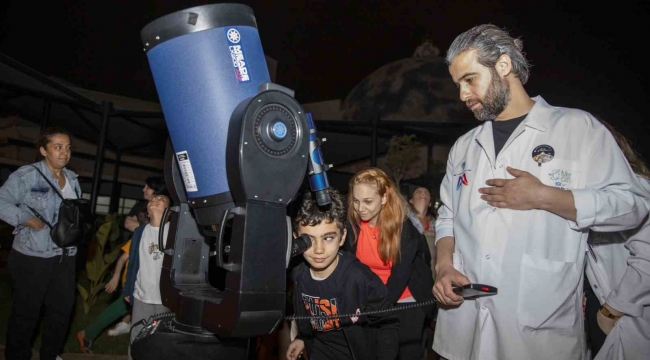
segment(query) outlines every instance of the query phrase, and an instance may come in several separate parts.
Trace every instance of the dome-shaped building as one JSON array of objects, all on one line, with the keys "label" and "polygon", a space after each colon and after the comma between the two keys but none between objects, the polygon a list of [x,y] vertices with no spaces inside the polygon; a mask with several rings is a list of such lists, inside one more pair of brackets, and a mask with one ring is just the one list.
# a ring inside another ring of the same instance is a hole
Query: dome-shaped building
[{"label": "dome-shaped building", "polygon": [[472,122],[474,118],[471,113],[459,99],[458,89],[451,79],[447,66],[443,58],[438,56],[439,50],[428,42],[424,42],[415,52],[414,57],[400,60],[387,64],[370,74],[353,89],[343,102],[341,107],[342,117],[346,120],[359,120],[368,121],[376,118],[384,120],[432,121],[437,122]]}]

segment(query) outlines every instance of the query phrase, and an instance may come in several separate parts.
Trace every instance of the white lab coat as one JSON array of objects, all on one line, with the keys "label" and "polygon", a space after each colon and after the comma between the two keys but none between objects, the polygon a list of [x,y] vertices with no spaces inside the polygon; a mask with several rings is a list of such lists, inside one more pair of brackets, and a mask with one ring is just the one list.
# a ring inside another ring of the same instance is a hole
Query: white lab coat
[{"label": "white lab coat", "polygon": [[[630,360],[650,358],[650,220],[646,220],[639,228],[622,232],[606,233],[590,233],[590,251],[586,258],[586,273],[593,290],[601,304],[607,303],[617,310],[622,311],[626,315],[616,321],[616,325],[608,335],[599,353],[595,356],[595,360]],[[644,185],[646,190],[650,193],[650,182],[640,177],[640,182]]]},{"label": "white lab coat", "polygon": [[[439,310],[433,349],[450,360],[471,359],[583,359],[585,349],[582,309],[582,288],[588,228],[603,231],[618,231],[637,227],[648,214],[645,194],[614,139],[604,126],[584,111],[549,106],[540,96],[526,118],[518,127],[495,159],[491,122],[486,122],[459,138],[451,150],[440,193],[442,202],[436,224],[436,237],[455,236],[454,266],[474,283],[493,285],[498,288],[498,295],[465,301],[460,307]],[[577,214],[576,222],[566,220],[549,212],[538,210],[522,211],[492,208],[480,196],[478,189],[486,186],[484,181],[494,178],[513,178],[506,171],[507,166],[530,172],[545,184],[572,190]],[[550,161],[540,164],[532,159],[540,145],[552,146],[554,156]]]}]

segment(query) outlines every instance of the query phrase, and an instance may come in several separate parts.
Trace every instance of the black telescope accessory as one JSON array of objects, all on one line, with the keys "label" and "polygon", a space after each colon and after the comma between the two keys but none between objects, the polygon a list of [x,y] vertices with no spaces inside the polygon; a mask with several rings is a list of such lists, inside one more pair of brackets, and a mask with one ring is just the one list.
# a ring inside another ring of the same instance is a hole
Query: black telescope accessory
[{"label": "black telescope accessory", "polygon": [[495,295],[497,294],[498,290],[497,288],[489,285],[473,283],[462,286],[454,286],[453,291],[457,294],[461,296],[465,299],[472,299],[480,297]]},{"label": "black telescope accessory", "polygon": [[168,207],[163,211],[161,225],[159,228],[158,239],[158,251],[162,252],[168,255],[174,255],[174,249],[165,249],[164,242],[164,228],[169,212],[174,212],[178,213],[181,207],[178,206],[171,206],[173,207]]},{"label": "black telescope accessory", "polygon": [[310,237],[305,234],[293,238],[291,249],[291,257],[299,256],[312,246],[312,241]]},{"label": "black telescope accessory", "polygon": [[225,263],[223,254],[230,254],[231,249],[229,245],[224,245],[225,231],[227,227],[227,221],[236,215],[245,216],[246,214],[245,208],[240,207],[236,207],[224,211],[221,223],[217,234],[215,251],[216,261],[217,266],[231,272],[239,270],[240,268],[239,264],[231,262]]}]

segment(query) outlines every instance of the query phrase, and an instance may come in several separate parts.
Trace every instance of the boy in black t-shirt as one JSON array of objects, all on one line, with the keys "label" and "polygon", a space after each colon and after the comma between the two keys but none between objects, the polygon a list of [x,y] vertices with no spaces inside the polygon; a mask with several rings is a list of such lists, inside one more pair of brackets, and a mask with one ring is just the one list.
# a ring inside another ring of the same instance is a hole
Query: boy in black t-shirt
[{"label": "boy in black t-shirt", "polygon": [[[320,208],[309,191],[305,192],[297,214],[294,219],[295,236],[308,235],[313,245],[302,254],[306,261],[297,266],[292,272],[292,278],[294,282],[293,295],[295,314],[301,316],[356,314],[374,310],[387,309],[391,307],[387,302],[387,290],[378,276],[349,253],[339,251],[339,247],[344,243],[346,235],[345,224],[345,208],[342,196],[336,190],[328,190],[333,202],[326,207]],[[398,350],[398,320],[391,311],[379,314],[334,318],[315,318],[297,321],[299,335],[290,345],[286,355],[289,360],[297,359],[306,352],[309,360],[338,359],[345,360],[380,359],[395,360]]]}]

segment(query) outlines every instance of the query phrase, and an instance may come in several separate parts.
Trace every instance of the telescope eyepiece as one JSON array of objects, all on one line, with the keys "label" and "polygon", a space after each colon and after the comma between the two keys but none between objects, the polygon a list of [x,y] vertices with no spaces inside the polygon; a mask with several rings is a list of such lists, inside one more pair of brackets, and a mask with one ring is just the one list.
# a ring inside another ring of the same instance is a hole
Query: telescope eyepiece
[{"label": "telescope eyepiece", "polygon": [[306,250],[312,246],[312,242],[308,235],[303,234],[303,235],[293,239],[291,253],[291,257],[294,257],[300,255],[306,251]]},{"label": "telescope eyepiece", "polygon": [[315,193],[318,206],[325,206],[330,204],[331,202],[331,197],[327,190],[327,189],[323,190],[317,191]]}]

